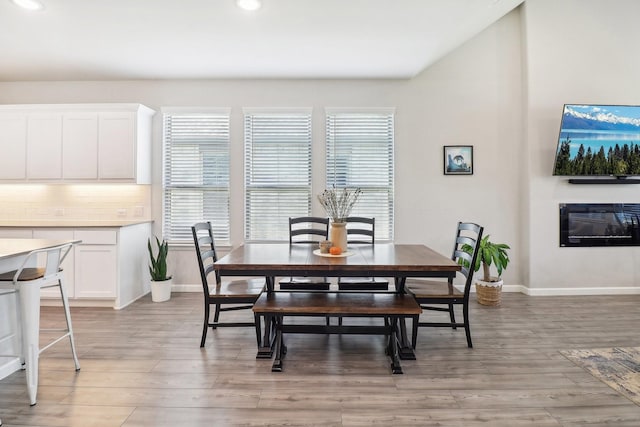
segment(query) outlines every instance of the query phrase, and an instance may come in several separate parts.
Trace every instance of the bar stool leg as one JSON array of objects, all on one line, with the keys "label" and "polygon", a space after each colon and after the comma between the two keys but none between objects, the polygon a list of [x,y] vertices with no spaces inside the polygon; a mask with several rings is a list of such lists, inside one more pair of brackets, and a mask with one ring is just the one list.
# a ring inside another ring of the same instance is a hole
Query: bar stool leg
[{"label": "bar stool leg", "polygon": [[19,361],[22,370],[26,369],[26,363],[24,350],[25,336],[22,330],[22,312],[20,294],[17,290],[14,293],[16,312],[16,326],[18,331],[16,339],[15,348],[19,355]]},{"label": "bar stool leg", "polygon": [[73,357],[76,371],[80,371],[80,366],[76,351],[75,345],[72,325],[68,301],[62,278],[60,278],[58,284],[60,290],[63,307],[64,309],[67,326],[68,333]]},{"label": "bar stool leg", "polygon": [[39,340],[40,287],[36,285],[34,286],[20,286],[19,289],[23,343],[22,353],[25,359],[27,386],[31,406],[36,404],[38,381]]}]

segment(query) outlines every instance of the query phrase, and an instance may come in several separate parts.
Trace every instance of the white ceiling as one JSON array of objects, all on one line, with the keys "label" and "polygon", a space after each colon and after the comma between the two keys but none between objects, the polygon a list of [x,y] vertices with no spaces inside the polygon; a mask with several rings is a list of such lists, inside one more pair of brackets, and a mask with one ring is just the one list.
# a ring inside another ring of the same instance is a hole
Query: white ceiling
[{"label": "white ceiling", "polygon": [[252,78],[411,78],[518,6],[524,0],[263,0],[263,7],[254,13],[237,9],[234,0],[42,0],[46,9],[36,12],[25,11],[7,0],[0,0],[0,81],[165,79]]}]

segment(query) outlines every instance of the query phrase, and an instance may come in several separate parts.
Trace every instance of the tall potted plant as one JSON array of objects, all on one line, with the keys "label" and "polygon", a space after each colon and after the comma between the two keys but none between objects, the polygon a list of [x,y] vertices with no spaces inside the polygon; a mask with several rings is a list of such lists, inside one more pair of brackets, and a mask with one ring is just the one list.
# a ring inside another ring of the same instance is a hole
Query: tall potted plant
[{"label": "tall potted plant", "polygon": [[151,284],[152,302],[161,302],[169,300],[171,295],[172,277],[167,274],[167,266],[168,244],[165,239],[161,242],[157,237],[155,237],[157,249],[157,254],[154,254],[150,237],[148,240],[148,248],[150,259],[149,269],[151,278]]},{"label": "tall potted plant", "polygon": [[[502,272],[506,269],[510,261],[507,250],[511,248],[507,244],[501,243],[494,243],[489,240],[490,236],[488,235],[481,239],[477,257],[474,267],[474,271],[479,271],[482,265],[483,270],[482,279],[476,279],[475,283],[477,300],[480,304],[492,306],[500,305],[501,301],[501,293],[503,282],[501,276]],[[497,271],[498,276],[491,276],[491,266],[493,265]],[[464,245],[463,250],[470,253],[473,249],[468,245]]]}]

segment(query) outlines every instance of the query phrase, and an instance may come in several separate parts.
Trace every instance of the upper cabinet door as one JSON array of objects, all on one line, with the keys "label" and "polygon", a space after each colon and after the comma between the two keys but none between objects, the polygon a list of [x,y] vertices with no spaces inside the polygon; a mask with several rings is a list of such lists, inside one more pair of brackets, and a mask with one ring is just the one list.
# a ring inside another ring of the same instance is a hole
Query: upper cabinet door
[{"label": "upper cabinet door", "polygon": [[102,113],[99,115],[98,136],[99,161],[98,168],[99,178],[104,179],[112,179],[133,180],[136,176],[135,172],[136,164],[136,117],[135,113],[123,112],[125,113],[115,112],[113,113]]},{"label": "upper cabinet door", "polygon": [[94,180],[98,178],[98,113],[65,113],[63,119],[63,178],[69,180]]},{"label": "upper cabinet door", "polygon": [[58,113],[34,113],[29,115],[27,127],[27,177],[30,179],[41,179],[45,180],[54,179],[60,179],[62,176],[62,114]]},{"label": "upper cabinet door", "polygon": [[26,114],[10,113],[0,113],[0,150],[2,154],[0,157],[0,179],[7,180],[22,180],[26,179],[26,152],[27,130],[27,123]]},{"label": "upper cabinet door", "polygon": [[153,110],[141,104],[25,104],[21,105],[0,105],[0,181],[60,183],[89,182],[151,184],[151,155]]}]

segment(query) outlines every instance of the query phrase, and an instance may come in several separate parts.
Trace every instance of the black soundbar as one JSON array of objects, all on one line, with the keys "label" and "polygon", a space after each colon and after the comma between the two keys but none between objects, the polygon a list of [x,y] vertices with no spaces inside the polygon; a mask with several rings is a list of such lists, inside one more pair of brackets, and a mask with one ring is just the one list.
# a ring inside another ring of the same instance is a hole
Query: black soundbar
[{"label": "black soundbar", "polygon": [[640,184],[640,179],[628,178],[620,177],[622,178],[576,178],[570,179],[567,181],[571,184]]}]

